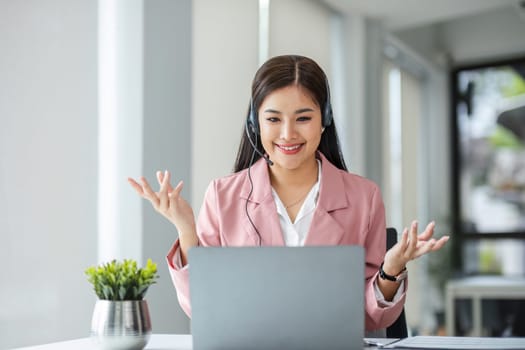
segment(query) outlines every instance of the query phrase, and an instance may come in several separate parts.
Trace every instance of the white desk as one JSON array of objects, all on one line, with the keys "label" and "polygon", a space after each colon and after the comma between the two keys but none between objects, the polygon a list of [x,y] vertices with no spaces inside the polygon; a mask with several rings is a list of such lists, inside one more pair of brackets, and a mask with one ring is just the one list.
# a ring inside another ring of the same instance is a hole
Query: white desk
[{"label": "white desk", "polygon": [[525,300],[525,278],[514,278],[498,276],[476,276],[451,281],[447,283],[446,294],[446,327],[448,336],[455,336],[455,305],[454,301],[457,299],[472,299],[472,322],[473,327],[471,336],[482,336],[482,299],[520,299]]},{"label": "white desk", "polygon": [[[162,334],[153,334],[150,339],[145,349],[150,350],[192,350],[192,339],[190,334],[178,334],[174,335]],[[85,338],[48,344],[14,349],[12,350],[99,350],[93,340],[88,337]]]},{"label": "white desk", "polygon": [[[192,350],[192,339],[190,334],[178,334],[174,335],[162,334],[153,334],[150,339],[145,349],[148,350]],[[13,349],[11,350],[98,350],[95,343],[89,338],[81,338],[83,339],[72,340],[35,346]],[[376,349],[376,347],[363,347],[363,349]]]}]

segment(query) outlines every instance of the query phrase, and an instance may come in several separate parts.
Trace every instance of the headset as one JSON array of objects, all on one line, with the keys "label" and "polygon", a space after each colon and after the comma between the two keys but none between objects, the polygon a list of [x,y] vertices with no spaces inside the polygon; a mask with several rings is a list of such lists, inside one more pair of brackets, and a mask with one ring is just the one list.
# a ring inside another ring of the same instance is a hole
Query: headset
[{"label": "headset", "polygon": [[[327,97],[323,107],[322,118],[322,127],[325,128],[332,124],[333,116],[333,109],[332,111],[330,92],[328,81],[326,78],[325,81],[326,89],[327,93]],[[247,126],[252,133],[256,135],[259,133],[259,129],[258,116],[253,104],[253,96],[250,100],[250,107],[248,116],[247,121]],[[250,136],[248,133],[248,137],[251,143],[252,141]],[[252,143],[252,146],[256,147]]]}]

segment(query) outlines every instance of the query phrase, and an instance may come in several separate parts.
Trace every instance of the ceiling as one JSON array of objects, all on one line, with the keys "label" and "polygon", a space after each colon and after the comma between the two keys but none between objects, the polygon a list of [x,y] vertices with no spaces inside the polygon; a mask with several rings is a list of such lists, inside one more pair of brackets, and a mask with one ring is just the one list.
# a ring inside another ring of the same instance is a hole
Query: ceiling
[{"label": "ceiling", "polygon": [[512,6],[525,12],[525,0],[324,0],[330,7],[341,12],[352,14],[357,14],[381,20],[386,28],[394,30],[405,29],[434,23],[495,10],[499,8]]}]

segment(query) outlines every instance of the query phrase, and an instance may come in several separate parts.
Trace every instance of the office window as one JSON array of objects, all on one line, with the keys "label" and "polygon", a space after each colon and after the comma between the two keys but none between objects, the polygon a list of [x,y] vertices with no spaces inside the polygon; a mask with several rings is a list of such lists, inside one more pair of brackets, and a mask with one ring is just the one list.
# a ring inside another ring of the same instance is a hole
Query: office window
[{"label": "office window", "polygon": [[461,255],[462,271],[469,273],[484,273],[510,275],[523,275],[525,271],[525,100],[525,58],[520,58],[468,66],[458,67],[452,71],[451,79],[453,91],[452,101],[453,105],[452,121],[454,142],[453,149],[453,196],[454,232],[458,233],[461,239]]},{"label": "office window", "polygon": [[525,235],[525,58],[521,60],[501,62],[472,67],[459,68],[453,74],[455,111],[454,122],[456,141],[456,158],[458,221],[460,232],[467,234],[509,234],[514,233]]}]

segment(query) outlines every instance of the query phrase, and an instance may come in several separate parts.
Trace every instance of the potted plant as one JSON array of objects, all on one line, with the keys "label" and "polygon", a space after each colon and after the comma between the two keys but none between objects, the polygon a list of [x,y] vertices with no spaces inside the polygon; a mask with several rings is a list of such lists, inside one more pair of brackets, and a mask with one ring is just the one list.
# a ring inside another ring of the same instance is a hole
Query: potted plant
[{"label": "potted plant", "polygon": [[140,350],[145,347],[151,334],[151,323],[148,306],[144,297],[149,287],[157,281],[157,265],[148,259],[145,268],[138,268],[136,260],[125,259],[121,261],[114,260],[101,265],[88,267],[85,271],[89,282],[93,285],[95,293],[98,297],[94,310],[91,327],[91,336],[97,343],[101,349],[112,350]]}]

